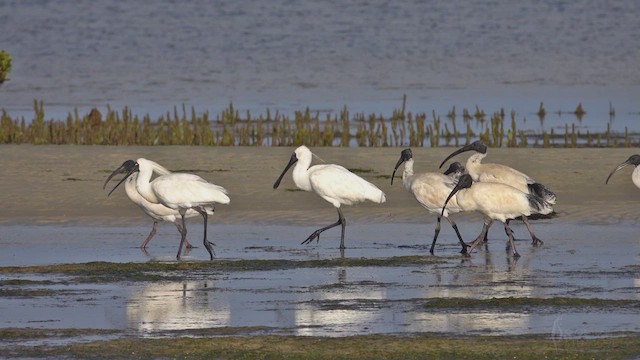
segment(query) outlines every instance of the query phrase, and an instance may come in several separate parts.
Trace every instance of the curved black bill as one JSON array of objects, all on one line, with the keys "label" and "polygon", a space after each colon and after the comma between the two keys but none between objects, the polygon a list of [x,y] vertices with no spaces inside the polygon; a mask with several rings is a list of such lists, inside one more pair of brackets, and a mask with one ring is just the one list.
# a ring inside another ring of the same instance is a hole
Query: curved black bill
[{"label": "curved black bill", "polygon": [[620,164],[612,171],[610,173],[607,178],[605,182],[605,184],[608,184],[608,182],[614,173],[632,164],[629,160],[626,161]]},{"label": "curved black bill", "polygon": [[280,184],[282,179],[291,166],[293,166],[298,160],[295,153],[293,153],[288,163],[283,171],[276,181],[273,186],[273,190],[278,188]]},{"label": "curved black bill", "polygon": [[616,167],[609,175],[605,183],[606,184],[614,173],[623,168],[630,165],[639,166],[640,164],[640,155],[636,154],[631,156],[627,159],[627,160]]},{"label": "curved black bill", "polygon": [[410,148],[409,148],[402,150],[400,159],[398,160],[394,168],[391,179],[391,185],[393,185],[393,181],[395,176],[395,174],[400,165],[406,161],[407,161],[412,158],[412,152]]},{"label": "curved black bill", "polygon": [[444,204],[442,209],[441,216],[444,216],[444,212],[448,203],[453,196],[460,190],[465,188],[469,188],[472,184],[472,179],[470,175],[468,174],[463,174],[460,178],[458,182],[448,196]]},{"label": "curved black bill", "polygon": [[475,149],[472,145],[474,144],[470,144],[464,146],[450,154],[448,157],[443,160],[439,167],[440,168],[450,159],[455,156],[461,153],[468,151],[475,150]]},{"label": "curved black bill", "polygon": [[391,181],[391,185],[393,185],[393,181],[395,176],[395,174],[398,168],[405,160],[403,156],[402,155],[396,164],[394,168],[394,170],[392,174]]},{"label": "curved black bill", "polygon": [[115,186],[108,194],[109,197],[116,188],[126,180],[130,175],[139,170],[138,165],[135,161],[131,160],[127,160],[118,168],[112,172],[106,180],[102,188],[105,189],[108,182],[116,175],[122,173],[127,173]]}]

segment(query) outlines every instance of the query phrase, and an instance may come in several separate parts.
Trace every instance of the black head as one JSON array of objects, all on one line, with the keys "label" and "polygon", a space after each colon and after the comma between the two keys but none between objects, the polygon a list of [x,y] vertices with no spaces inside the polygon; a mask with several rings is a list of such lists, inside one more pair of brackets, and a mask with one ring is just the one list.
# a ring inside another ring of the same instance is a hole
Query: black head
[{"label": "black head", "polygon": [[451,192],[448,196],[443,206],[442,212],[441,215],[444,216],[444,212],[448,203],[453,196],[459,191],[463,189],[470,188],[474,182],[469,174],[462,174],[459,179],[457,183]]},{"label": "black head", "polygon": [[470,144],[464,146],[450,154],[440,165],[440,168],[451,158],[461,153],[468,151],[475,151],[479,153],[486,154],[487,150],[487,146],[481,139]]},{"label": "black head", "polygon": [[111,175],[107,178],[102,188],[105,189],[108,182],[116,175],[122,173],[126,174],[116,185],[109,193],[108,196],[110,196],[113,191],[129,177],[132,173],[139,171],[138,163],[132,160],[126,160],[120,167],[113,171]]},{"label": "black head", "polygon": [[630,156],[626,161],[620,164],[612,171],[610,173],[605,182],[605,184],[607,184],[612,175],[623,168],[631,165],[636,166],[640,165],[640,155],[635,154],[635,155]]},{"label": "black head", "polygon": [[461,174],[465,173],[466,170],[463,165],[459,162],[455,162],[451,163],[448,169],[442,174],[447,175],[458,173]]},{"label": "black head", "polygon": [[393,183],[393,179],[394,181],[395,174],[399,166],[406,161],[412,159],[412,152],[410,148],[409,148],[402,150],[400,158],[397,162],[394,168],[391,179],[391,186]]}]

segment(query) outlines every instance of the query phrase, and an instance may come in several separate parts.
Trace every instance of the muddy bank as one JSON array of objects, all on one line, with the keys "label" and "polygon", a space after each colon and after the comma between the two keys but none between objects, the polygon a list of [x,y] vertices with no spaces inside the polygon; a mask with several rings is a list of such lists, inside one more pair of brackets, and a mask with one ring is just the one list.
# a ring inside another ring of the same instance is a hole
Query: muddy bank
[{"label": "muddy bank", "polygon": [[[229,190],[231,205],[218,207],[213,223],[241,224],[292,224],[312,220],[320,223],[334,220],[335,212],[331,206],[314,194],[297,191],[289,174],[277,191],[271,187],[292,153],[293,148],[199,147],[175,147],[43,146],[20,145],[16,146],[0,146],[0,166],[3,170],[0,185],[4,205],[0,210],[0,223],[61,224],[84,222],[97,224],[130,225],[146,221],[145,215],[127,199],[123,191],[118,190],[109,198],[102,186],[108,174],[125,160],[146,157],[157,161],[172,170],[193,172]],[[557,222],[578,222],[600,224],[627,222],[636,223],[639,217],[635,211],[640,192],[630,181],[630,168],[617,173],[607,186],[603,183],[613,168],[634,153],[634,149],[490,149],[486,161],[511,165],[545,184],[558,194]],[[388,202],[382,205],[364,204],[345,208],[345,217],[353,222],[433,222],[433,218],[425,214],[399,182],[391,187],[390,178],[401,148],[318,148],[312,150],[327,162],[341,164],[379,186],[387,195]],[[454,148],[413,148],[417,171],[439,171],[438,165]],[[468,155],[464,154],[455,159],[464,162]]]}]

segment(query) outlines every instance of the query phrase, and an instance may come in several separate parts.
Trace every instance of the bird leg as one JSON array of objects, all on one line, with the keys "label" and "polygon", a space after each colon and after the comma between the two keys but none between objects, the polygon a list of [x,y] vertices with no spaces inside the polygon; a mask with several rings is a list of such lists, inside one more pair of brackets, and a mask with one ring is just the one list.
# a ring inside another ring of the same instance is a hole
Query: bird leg
[{"label": "bird leg", "polygon": [[178,252],[176,257],[178,261],[180,258],[181,253],[184,242],[185,243],[187,231],[185,220],[185,216],[186,210],[184,209],[180,209],[179,212],[181,216],[182,224],[181,239],[178,251]]},{"label": "bird leg", "polygon": [[437,222],[436,224],[434,237],[429,251],[433,256],[434,252],[434,249],[436,242],[438,236],[440,231],[441,225],[441,217],[439,214],[437,217]]},{"label": "bird leg", "polygon": [[194,208],[194,210],[201,214],[203,216],[204,222],[204,234],[203,243],[210,255],[210,260],[214,260],[213,259],[215,255],[215,252],[213,248],[213,243],[209,242],[207,239],[207,221],[208,217],[207,212],[199,208]]},{"label": "bird leg", "polygon": [[481,231],[481,232],[476,239],[469,244],[466,245],[465,252],[462,253],[466,255],[467,256],[471,256],[471,253],[476,246],[481,243],[485,241],[489,227],[490,227],[493,221],[493,220],[487,218],[484,220],[483,227]]},{"label": "bird leg", "polygon": [[508,245],[507,250],[511,249],[514,258],[519,258],[520,256],[517,251],[515,247],[513,235],[513,231],[511,229],[508,224],[510,222],[507,220],[504,224],[505,231],[508,237]]},{"label": "bird leg", "polygon": [[532,239],[532,246],[540,246],[544,244],[544,242],[537,237],[533,232],[529,222],[526,216],[523,216],[521,217],[523,222],[526,226],[529,232]]},{"label": "bird leg", "polygon": [[468,245],[465,243],[458,229],[457,225],[454,221],[447,217],[446,218],[449,222],[456,233],[457,236],[462,247],[461,253],[464,254],[466,254],[467,248]]},{"label": "bird leg", "polygon": [[[177,220],[173,222],[179,232],[182,233],[182,227],[178,221]],[[190,242],[189,244],[188,239],[185,239],[185,248],[188,249],[194,248],[194,247]]]},{"label": "bird leg", "polygon": [[340,249],[345,249],[344,242],[344,237],[345,233],[346,221],[344,217],[340,208],[337,208],[338,213],[339,217],[338,221],[330,225],[324,227],[313,232],[308,238],[304,240],[301,244],[308,244],[316,238],[318,243],[320,234],[326,230],[330,229],[339,225],[342,225]]},{"label": "bird leg", "polygon": [[140,246],[140,249],[146,249],[147,244],[148,244],[155,234],[156,233],[157,221],[154,221],[153,224],[152,229],[148,236],[147,237]]}]

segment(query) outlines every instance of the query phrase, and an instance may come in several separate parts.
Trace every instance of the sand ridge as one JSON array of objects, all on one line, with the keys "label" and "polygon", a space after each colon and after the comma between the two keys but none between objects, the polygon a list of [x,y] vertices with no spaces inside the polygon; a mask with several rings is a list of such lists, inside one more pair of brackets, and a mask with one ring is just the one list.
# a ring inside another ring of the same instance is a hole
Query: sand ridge
[{"label": "sand ridge", "polygon": [[[122,188],[107,197],[108,190],[116,183],[112,181],[104,191],[102,187],[108,175],[125,160],[146,157],[162,164],[173,171],[192,172],[229,190],[231,205],[218,205],[213,223],[293,224],[311,220],[318,224],[336,219],[336,213],[332,206],[314,194],[297,190],[289,173],[276,191],[271,186],[286,164],[294,147],[199,147],[177,146],[150,147],[136,146],[73,146],[1,145],[0,152],[2,201],[4,205],[0,210],[0,224],[29,223],[33,224],[64,223],[136,224],[148,219],[127,197]],[[631,167],[618,171],[605,186],[607,174],[636,151],[632,149],[540,149],[536,148],[514,149],[489,149],[485,162],[497,162],[514,167],[546,185],[558,194],[555,223],[564,221],[603,224],[623,222],[639,222],[635,204],[640,198],[640,191],[630,181]],[[434,218],[420,207],[399,181],[390,186],[390,177],[402,148],[311,148],[313,152],[328,163],[336,163],[354,171],[383,190],[387,196],[387,202],[383,205],[368,203],[345,207],[344,214],[350,222],[434,222]],[[455,147],[440,148],[413,148],[416,172],[439,171],[438,165]],[[453,160],[465,162],[470,153],[457,155]],[[461,215],[473,219],[478,215]]]}]

